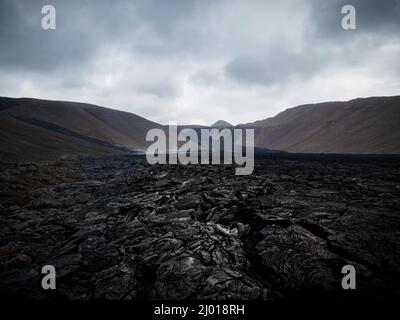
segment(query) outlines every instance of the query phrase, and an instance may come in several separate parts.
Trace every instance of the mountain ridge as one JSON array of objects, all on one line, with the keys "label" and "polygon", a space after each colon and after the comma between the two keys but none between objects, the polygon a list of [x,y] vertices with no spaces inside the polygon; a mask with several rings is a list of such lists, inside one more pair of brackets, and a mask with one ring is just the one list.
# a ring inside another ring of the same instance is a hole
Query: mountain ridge
[{"label": "mountain ridge", "polygon": [[[113,154],[121,154],[129,152],[143,152],[149,144],[145,139],[147,131],[154,128],[166,129],[167,127],[135,114],[86,103],[37,99],[33,98],[16,98],[0,97],[0,157],[17,159],[44,159],[57,157],[67,154],[90,155]],[[192,128],[198,131],[202,128],[255,128],[255,146],[257,150],[277,150],[300,153],[313,153],[400,154],[400,95],[389,97],[380,97],[358,98],[347,101],[340,101],[306,104],[286,109],[275,116],[250,123],[234,126],[221,119],[209,127],[192,125],[178,126],[180,130],[184,128]]]},{"label": "mountain ridge", "polygon": [[[145,134],[149,129],[162,127],[161,125],[129,112],[121,111],[84,103],[64,101],[57,101],[29,98],[13,98],[1,97],[0,102],[0,133],[2,137],[0,144],[0,153],[4,158],[39,159],[53,158],[66,154],[92,155],[109,154],[118,154],[126,152],[146,149]],[[29,132],[28,136],[25,132]]]},{"label": "mountain ridge", "polygon": [[253,127],[255,131],[255,145],[264,148],[271,148],[290,152],[313,153],[359,153],[363,154],[374,153],[400,153],[400,96],[391,96],[387,97],[380,97],[358,98],[347,101],[340,101],[306,104],[287,109],[273,117],[242,125],[244,127]]}]

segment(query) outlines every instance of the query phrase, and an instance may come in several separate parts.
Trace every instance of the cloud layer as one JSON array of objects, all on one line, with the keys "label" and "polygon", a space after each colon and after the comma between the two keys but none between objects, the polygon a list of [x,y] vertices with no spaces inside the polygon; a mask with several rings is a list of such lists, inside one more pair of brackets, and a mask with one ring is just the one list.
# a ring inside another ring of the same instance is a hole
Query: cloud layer
[{"label": "cloud layer", "polygon": [[[82,101],[133,112],[162,123],[175,120],[182,124],[189,123],[209,124],[220,118],[235,124],[248,122],[272,116],[285,109],[299,104],[377,95],[400,95],[400,0],[304,1],[275,1],[147,0],[123,1],[99,0],[42,1],[0,0],[0,95],[18,97],[24,96],[64,100]],[[57,15],[57,29],[52,31],[41,30],[41,7],[47,4],[55,5]],[[357,14],[357,30],[342,30],[341,25],[341,7],[346,4],[354,4]]]}]

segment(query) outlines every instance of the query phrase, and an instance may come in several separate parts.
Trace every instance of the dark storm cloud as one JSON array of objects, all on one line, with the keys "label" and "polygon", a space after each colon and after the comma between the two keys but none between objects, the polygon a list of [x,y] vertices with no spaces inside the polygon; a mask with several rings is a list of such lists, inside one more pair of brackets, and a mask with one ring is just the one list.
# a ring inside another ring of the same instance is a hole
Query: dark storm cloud
[{"label": "dark storm cloud", "polygon": [[[335,66],[339,67],[354,66],[363,62],[362,55],[369,51],[383,39],[387,42],[387,38],[392,39],[394,43],[399,41],[400,27],[400,0],[379,1],[375,0],[337,0],[327,1],[313,0],[311,3],[310,12],[307,24],[308,29],[305,34],[302,52],[294,53],[292,48],[286,44],[279,46],[273,44],[268,47],[259,49],[256,56],[239,56],[232,59],[225,67],[225,76],[243,84],[272,85],[287,81],[294,77],[309,78],[329,67]],[[356,12],[357,30],[344,30],[340,22],[344,16],[341,12],[342,7],[347,4],[354,5]],[[345,56],[336,49],[349,41],[358,42],[348,49]],[[290,22],[284,22],[284,25],[290,26]],[[363,42],[362,38],[369,38]]]},{"label": "dark storm cloud", "polygon": [[[123,108],[165,123],[174,118],[187,122],[210,123],[229,114],[231,118],[226,120],[236,123],[272,115],[285,107],[320,100],[352,98],[358,95],[384,94],[398,92],[400,41],[400,0],[333,0],[283,1],[252,0],[4,0],[0,0],[0,95],[31,96],[64,100],[78,100]],[[357,31],[341,29],[341,7],[346,4],[355,5],[357,12]],[[45,31],[41,28],[41,7],[48,4],[54,5],[57,13],[57,30]],[[271,113],[266,113],[265,105],[271,106]]]},{"label": "dark storm cloud", "polygon": [[[131,1],[113,1],[109,0],[85,1],[36,0],[32,1],[0,0],[0,40],[3,48],[0,52],[0,67],[5,68],[15,68],[37,70],[47,70],[87,64],[101,46],[114,44],[144,55],[160,57],[181,54],[195,55],[200,52],[218,48],[218,38],[212,34],[207,34],[207,15],[216,3],[228,7],[230,2],[184,0],[164,1],[151,0]],[[322,45],[318,42],[328,42],[339,36],[354,37],[355,35],[342,29],[340,21],[343,16],[340,9],[345,3],[356,6],[358,31],[373,33],[379,36],[387,36],[389,32],[400,32],[400,0],[375,1],[371,0],[346,0],[322,1],[312,0],[312,10],[309,23],[315,33],[309,33],[308,47]],[[308,63],[306,57],[291,56],[289,52],[283,52],[285,58],[279,59],[265,52],[278,49],[267,47],[262,56],[254,57],[252,53],[248,57],[236,56],[227,66],[225,74],[251,82],[269,82],[284,77],[284,73],[293,74],[298,67],[305,67]],[[40,27],[41,17],[41,7],[46,4],[53,4],[57,10],[57,31],[44,32]],[[224,36],[225,41],[235,42],[235,34]],[[273,10],[273,6],[264,5],[264,10]],[[281,22],[290,28],[290,21]],[[280,66],[280,75],[273,70]],[[240,24],[241,12],[236,12]],[[316,34],[325,37],[312,39]],[[224,27],[222,18],[220,28]],[[261,5],[256,0],[254,4]]]},{"label": "dark storm cloud", "polygon": [[[100,47],[113,44],[140,51],[146,54],[161,55],[189,48],[190,41],[178,43],[177,38],[183,40],[189,40],[194,38],[187,36],[184,21],[190,21],[190,17],[199,9],[199,4],[205,6],[206,2],[176,0],[172,1],[115,1],[107,0],[85,1],[36,0],[30,1],[0,0],[0,40],[4,49],[0,51],[0,67],[5,68],[24,68],[36,70],[46,70],[80,65],[89,61]],[[47,4],[55,5],[57,15],[57,30],[51,31],[42,31],[41,26],[41,7]]]},{"label": "dark storm cloud", "polygon": [[[314,0],[312,16],[315,17],[315,28],[317,35],[333,40],[337,37],[346,38],[353,38],[361,34],[374,34],[378,36],[383,36],[394,33],[400,32],[400,0],[386,0],[382,1],[376,0],[344,0],[322,1]],[[350,33],[341,28],[341,20],[343,17],[341,10],[344,5],[352,5],[356,8],[357,33]]]},{"label": "dark storm cloud", "polygon": [[264,62],[258,58],[247,56],[242,56],[237,58],[236,58],[227,64],[226,69],[226,74],[231,77],[241,81],[253,83],[271,82],[274,78],[272,73],[267,70]]},{"label": "dark storm cloud", "polygon": [[68,67],[72,64],[77,64],[84,63],[91,55],[96,48],[95,44],[95,40],[88,37],[79,37],[81,33],[76,24],[64,23],[68,15],[72,21],[75,18],[67,7],[62,10],[63,4],[59,3],[60,9],[57,15],[58,28],[57,31],[50,31],[46,32],[41,29],[41,7],[47,3],[40,1],[22,1],[2,0],[0,4],[0,40],[3,47],[5,48],[0,51],[0,64],[2,68],[13,69],[11,68],[45,71],[58,67]]},{"label": "dark storm cloud", "polygon": [[225,75],[239,82],[243,83],[263,85],[272,85],[281,83],[283,81],[288,81],[292,77],[305,77],[310,76],[324,65],[317,54],[310,49],[306,54],[295,54],[288,51],[281,51],[277,50],[275,51],[269,52],[263,56],[241,56],[230,61],[225,67]]}]

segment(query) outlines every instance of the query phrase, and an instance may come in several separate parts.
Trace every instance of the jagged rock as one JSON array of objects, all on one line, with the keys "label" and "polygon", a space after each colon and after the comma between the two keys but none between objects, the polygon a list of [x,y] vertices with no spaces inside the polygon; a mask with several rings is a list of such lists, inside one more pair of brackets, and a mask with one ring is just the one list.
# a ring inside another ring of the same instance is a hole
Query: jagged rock
[{"label": "jagged rock", "polygon": [[341,267],[346,264],[354,264],[357,271],[357,297],[400,298],[400,219],[398,213],[400,201],[400,159],[363,159],[359,161],[343,159],[332,161],[324,156],[310,161],[299,156],[293,159],[257,159],[254,174],[250,176],[235,176],[231,166],[192,165],[184,166],[149,166],[143,157],[72,158],[46,164],[2,163],[0,174],[0,295],[40,299],[55,298],[40,289],[40,273],[42,265],[53,264],[57,272],[57,293],[60,298],[83,299],[271,299],[331,297],[341,299],[348,297],[341,288]]},{"label": "jagged rock", "polygon": [[12,244],[7,244],[9,245],[4,245],[0,247],[0,256],[3,256],[11,254],[16,253],[18,250],[17,246],[16,246]]},{"label": "jagged rock", "polygon": [[[295,288],[306,288],[319,285],[323,286],[327,286],[336,281],[339,281],[340,275],[333,272],[331,265],[335,265],[336,255],[331,253],[328,248],[326,241],[319,238],[309,231],[298,225],[292,225],[286,228],[267,227],[262,233],[267,236],[257,244],[256,249],[266,271],[271,273],[272,282],[284,290],[289,291]],[[330,265],[329,260],[332,261]]]},{"label": "jagged rock", "polygon": [[188,195],[183,197],[182,199],[178,200],[176,204],[175,205],[176,208],[180,210],[196,208],[200,204],[201,200],[201,199],[200,195],[192,194],[193,195]]}]

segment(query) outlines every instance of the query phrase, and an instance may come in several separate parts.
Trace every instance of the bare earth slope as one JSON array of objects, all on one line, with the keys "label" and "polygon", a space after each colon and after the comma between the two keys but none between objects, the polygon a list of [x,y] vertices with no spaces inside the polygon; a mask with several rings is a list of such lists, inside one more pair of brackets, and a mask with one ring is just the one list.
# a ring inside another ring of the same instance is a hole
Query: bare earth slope
[{"label": "bare earth slope", "polygon": [[0,154],[5,157],[24,157],[28,159],[44,159],[62,154],[100,154],[121,153],[121,149],[140,150],[145,148],[145,134],[149,129],[159,127],[160,125],[134,114],[83,103],[44,100],[25,98],[18,99],[8,98],[0,98],[0,130],[2,137],[0,141]]},{"label": "bare earth slope", "polygon": [[359,153],[364,154],[371,153],[394,154],[400,153],[400,96],[392,97],[376,97],[356,99],[345,102],[332,102],[304,105],[285,110],[274,117],[245,125],[256,128],[255,144],[257,147],[281,150],[292,152],[317,153]]},{"label": "bare earth slope", "polygon": [[53,132],[37,126],[22,122],[11,117],[0,116],[0,156],[7,159],[22,160],[39,160],[56,158],[60,156],[77,154],[82,155],[94,155],[121,154],[123,151],[103,144],[97,144],[92,142],[56,132]]},{"label": "bare earth slope", "polygon": [[[158,124],[134,114],[83,103],[44,100],[25,98],[18,99],[10,98],[0,98],[0,157],[27,160],[45,160],[67,154],[91,155],[108,154],[117,154],[131,150],[142,150],[146,148],[145,135],[149,129],[163,127]],[[245,125],[256,129],[255,146],[260,149],[268,149],[308,153],[355,153],[366,154],[370,153],[391,154],[400,154],[400,96],[393,97],[377,97],[358,99],[345,102],[332,102],[304,105],[289,109],[271,118]]]}]

